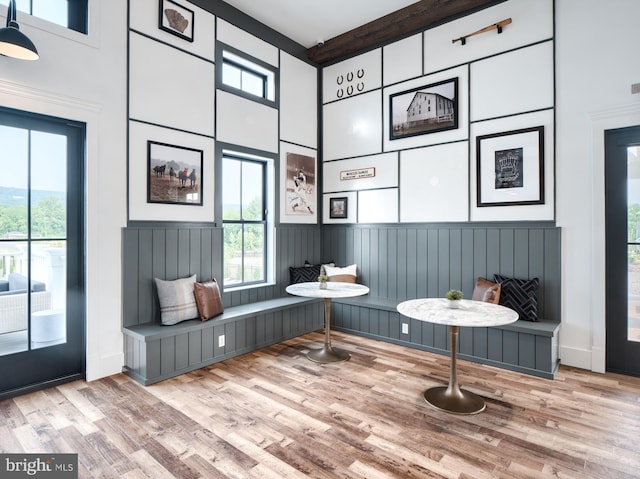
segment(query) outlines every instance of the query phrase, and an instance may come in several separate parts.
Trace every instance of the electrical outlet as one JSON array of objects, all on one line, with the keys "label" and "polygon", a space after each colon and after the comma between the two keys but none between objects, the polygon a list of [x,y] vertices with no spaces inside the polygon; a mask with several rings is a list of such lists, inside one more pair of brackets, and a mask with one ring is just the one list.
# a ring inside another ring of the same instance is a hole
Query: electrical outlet
[{"label": "electrical outlet", "polygon": [[402,323],[402,334],[409,334],[409,324],[407,323]]},{"label": "electrical outlet", "polygon": [[218,339],[218,343],[219,347],[224,347],[225,345],[225,335],[223,334],[224,335],[220,335]]}]

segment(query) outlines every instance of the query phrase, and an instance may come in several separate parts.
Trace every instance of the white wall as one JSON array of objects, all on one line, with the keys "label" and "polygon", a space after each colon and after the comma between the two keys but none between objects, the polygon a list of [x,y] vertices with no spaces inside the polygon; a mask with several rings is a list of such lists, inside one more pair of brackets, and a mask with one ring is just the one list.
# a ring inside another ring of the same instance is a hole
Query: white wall
[{"label": "white wall", "polygon": [[557,222],[562,228],[562,301],[563,307],[560,352],[562,363],[601,372],[605,371],[605,321],[604,182],[604,130],[640,124],[640,94],[631,95],[630,84],[640,82],[640,64],[637,53],[640,4],[637,0],[556,0],[556,77],[557,123],[556,139]]},{"label": "white wall", "polygon": [[[126,46],[127,0],[114,0],[107,2],[89,0],[90,22],[90,34],[86,36],[19,13],[18,18],[22,31],[29,36],[38,48],[40,59],[34,62],[26,62],[0,56],[0,105],[17,109],[87,122],[86,212],[87,337],[87,376],[89,380],[120,372],[123,362],[123,348],[121,330],[121,229],[126,223]],[[6,18],[0,18],[3,26]]]}]

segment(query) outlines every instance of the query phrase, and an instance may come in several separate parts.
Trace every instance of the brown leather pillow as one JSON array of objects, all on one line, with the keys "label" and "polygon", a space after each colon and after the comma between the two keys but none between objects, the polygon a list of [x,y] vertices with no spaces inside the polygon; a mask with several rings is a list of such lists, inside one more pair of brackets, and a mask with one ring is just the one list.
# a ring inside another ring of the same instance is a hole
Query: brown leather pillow
[{"label": "brown leather pillow", "polygon": [[194,293],[199,314],[201,321],[206,321],[213,317],[223,313],[224,309],[221,299],[220,291],[215,277],[212,280],[200,283],[194,283]]},{"label": "brown leather pillow", "polygon": [[501,290],[501,286],[500,284],[489,281],[484,278],[478,277],[473,291],[472,300],[498,304],[500,296]]}]

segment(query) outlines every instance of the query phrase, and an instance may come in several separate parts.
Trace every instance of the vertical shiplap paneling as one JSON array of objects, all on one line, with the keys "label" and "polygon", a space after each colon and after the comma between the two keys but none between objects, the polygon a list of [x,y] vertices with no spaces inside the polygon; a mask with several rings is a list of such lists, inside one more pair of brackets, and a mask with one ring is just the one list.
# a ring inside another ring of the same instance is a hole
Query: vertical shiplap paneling
[{"label": "vertical shiplap paneling", "polygon": [[450,289],[455,289],[462,290],[462,247],[461,230],[457,229],[449,229],[449,285],[443,285],[445,288],[444,293]]},{"label": "vertical shiplap paneling", "polygon": [[138,313],[139,283],[138,277],[140,277],[138,261],[136,259],[138,255],[139,235],[139,230],[131,230],[123,229],[123,263],[122,267],[123,287],[122,295],[123,307],[123,327],[130,327],[139,324],[140,315]]},{"label": "vertical shiplap paneling", "polygon": [[428,229],[427,248],[427,297],[439,297],[439,265],[440,261],[439,242],[439,234],[437,229]]},{"label": "vertical shiplap paneling", "polygon": [[201,256],[201,229],[192,229],[188,231],[189,233],[189,274],[200,274]]},{"label": "vertical shiplap paneling", "polygon": [[176,252],[177,259],[178,275],[181,278],[190,276],[192,270],[191,267],[191,237],[189,229],[180,229],[178,232],[178,248]]},{"label": "vertical shiplap paneling", "polygon": [[559,229],[554,230],[546,230],[545,235],[545,255],[544,259],[545,269],[545,281],[544,314],[546,318],[561,318],[561,260],[560,256],[561,246],[561,234]]},{"label": "vertical shiplap paneling", "polygon": [[[407,231],[406,238],[406,259],[404,267],[405,274],[402,275],[404,282],[404,294],[400,299],[418,298],[418,260],[419,256],[418,245],[418,237],[416,229],[411,229]],[[404,271],[400,268],[399,268],[400,272]]]},{"label": "vertical shiplap paneling", "polygon": [[385,298],[389,297],[388,292],[389,273],[388,268],[389,245],[388,230],[380,228],[378,231],[378,256],[377,260],[378,266],[378,282],[379,296]]},{"label": "vertical shiplap paneling", "polygon": [[438,270],[438,275],[436,279],[438,284],[437,289],[438,293],[435,295],[438,297],[443,297],[445,293],[451,288],[450,265],[451,260],[450,249],[450,230],[446,229],[438,229],[438,255],[439,259]]},{"label": "vertical shiplap paneling", "polygon": [[501,265],[500,261],[501,257],[500,230],[491,228],[487,230],[486,235],[487,240],[486,243],[486,257],[487,279],[493,281],[494,274],[501,273]]},{"label": "vertical shiplap paneling", "polygon": [[[200,229],[199,231],[201,236],[200,247],[200,265],[198,270],[199,274],[198,279],[200,281],[207,281],[214,277],[213,262],[213,256],[214,252],[213,247],[213,230],[209,229]],[[220,278],[221,282],[224,278]]]},{"label": "vertical shiplap paneling", "polygon": [[[545,277],[544,266],[544,230],[540,229],[529,229],[529,259],[528,278],[532,278],[539,277],[542,283]],[[538,293],[538,300],[539,314],[542,315],[545,301],[545,288],[539,286]]]},{"label": "vertical shiplap paneling", "polygon": [[397,298],[397,286],[399,249],[398,240],[399,230],[390,228],[385,230],[387,235],[387,254],[382,256],[386,258],[387,267],[387,271],[386,275],[387,279],[387,286],[386,284],[387,291],[385,297],[390,298]]},{"label": "vertical shiplap paneling", "polygon": [[[473,278],[481,277],[486,278],[491,280],[493,273],[488,270],[487,265],[487,229],[473,229]],[[491,273],[491,278],[488,278],[489,273]]]},{"label": "vertical shiplap paneling", "polygon": [[381,297],[379,283],[380,270],[378,266],[380,246],[378,230],[373,228],[369,229],[370,235],[370,258],[369,262],[370,268],[369,274],[371,283],[368,285],[370,289],[370,296],[377,296]]},{"label": "vertical shiplap paneling", "polygon": [[402,229],[397,231],[397,261],[395,267],[395,278],[396,276],[395,293],[397,299],[406,299],[408,283],[407,283],[409,251],[408,246],[408,230]]},{"label": "vertical shiplap paneling", "polygon": [[507,276],[514,276],[514,229],[500,229],[500,274]]},{"label": "vertical shiplap paneling", "polygon": [[137,313],[139,318],[153,318],[155,312],[157,301],[155,293],[154,295],[153,275],[154,271],[152,241],[152,232],[148,231],[140,231],[138,249],[138,284],[137,288],[138,292],[138,309]]},{"label": "vertical shiplap paneling", "polygon": [[158,230],[160,231],[164,231],[165,235],[165,242],[166,244],[164,254],[166,264],[165,279],[175,279],[180,277],[179,261],[178,250],[180,246],[178,239],[178,230],[174,229]]},{"label": "vertical shiplap paneling", "polygon": [[529,229],[516,229],[513,234],[514,240],[514,253],[513,276],[519,278],[525,279],[526,278],[531,278],[529,270],[530,255],[529,246]]},{"label": "vertical shiplap paneling", "polygon": [[367,285],[371,285],[371,254],[370,233],[370,229],[360,229],[357,241],[359,241],[360,253],[359,266],[360,264],[362,283]]},{"label": "vertical shiplap paneling", "polygon": [[461,230],[461,286],[466,298],[470,299],[474,288],[476,275],[474,273],[474,235],[473,230],[468,229]]},{"label": "vertical shiplap paneling", "polygon": [[424,229],[417,230],[416,250],[417,248],[416,257],[416,291],[414,296],[406,295],[409,299],[422,297],[426,297],[428,294],[428,242],[427,238],[429,233]]}]

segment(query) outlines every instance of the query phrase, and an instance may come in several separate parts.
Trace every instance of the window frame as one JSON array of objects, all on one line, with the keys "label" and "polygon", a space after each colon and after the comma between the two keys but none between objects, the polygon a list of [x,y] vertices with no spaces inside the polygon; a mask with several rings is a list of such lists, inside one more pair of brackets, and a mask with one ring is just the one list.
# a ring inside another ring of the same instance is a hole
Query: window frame
[{"label": "window frame", "polygon": [[[29,4],[29,11],[20,10],[21,2],[19,2],[17,6],[19,11],[22,13],[60,27],[86,35],[88,35],[88,6],[89,0],[67,0],[68,9],[67,10],[67,25],[62,25],[47,18],[33,14],[33,0],[28,0]],[[8,0],[3,0],[0,4],[3,5],[8,5]],[[21,18],[17,20],[21,23]]]},{"label": "window frame", "polygon": [[[278,91],[279,77],[279,71],[278,67],[265,62],[231,46],[217,40],[215,58],[218,66],[216,69],[216,83],[217,89],[228,92],[259,103],[275,108],[279,108],[279,95]],[[227,84],[223,80],[224,65],[225,63],[237,68],[242,72],[246,72],[259,77],[263,77],[267,80],[263,84],[263,96],[259,96]],[[225,58],[225,51],[241,60],[237,61],[232,58]],[[255,65],[257,69],[252,69],[250,66],[241,64],[243,62]],[[267,73],[260,71],[264,69]]]},{"label": "window frame", "polygon": [[[275,249],[274,232],[273,204],[275,193],[274,172],[275,159],[265,155],[259,155],[241,151],[237,148],[229,149],[224,147],[220,154],[220,160],[221,168],[224,169],[226,160],[239,161],[243,163],[259,164],[262,169],[262,203],[261,220],[243,220],[242,215],[242,204],[241,202],[240,219],[225,219],[224,214],[224,193],[222,193],[221,204],[221,217],[223,230],[227,225],[240,224],[244,230],[244,225],[263,225],[263,252],[262,265],[264,273],[263,279],[256,281],[245,281],[245,258],[244,239],[242,247],[242,278],[240,283],[227,283],[224,273],[226,266],[224,255],[225,243],[223,231],[223,278],[222,285],[224,290],[233,290],[270,285],[273,281],[273,257]],[[239,185],[227,185],[221,184],[222,188]],[[242,173],[239,187],[242,188]],[[242,199],[242,192],[239,197]],[[223,178],[224,174],[219,175]]]}]

